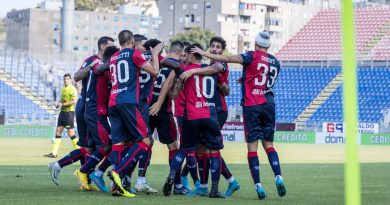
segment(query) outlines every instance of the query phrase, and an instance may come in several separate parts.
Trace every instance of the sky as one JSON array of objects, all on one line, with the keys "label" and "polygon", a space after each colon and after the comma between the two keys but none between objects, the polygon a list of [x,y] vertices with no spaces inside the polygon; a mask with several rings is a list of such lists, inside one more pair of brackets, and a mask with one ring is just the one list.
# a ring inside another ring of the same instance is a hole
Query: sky
[{"label": "sky", "polygon": [[0,18],[4,18],[5,17],[7,12],[12,10],[13,8],[18,9],[22,9],[36,7],[37,4],[44,0],[11,0],[13,1],[7,0],[0,0],[0,6],[1,4],[0,11]]}]

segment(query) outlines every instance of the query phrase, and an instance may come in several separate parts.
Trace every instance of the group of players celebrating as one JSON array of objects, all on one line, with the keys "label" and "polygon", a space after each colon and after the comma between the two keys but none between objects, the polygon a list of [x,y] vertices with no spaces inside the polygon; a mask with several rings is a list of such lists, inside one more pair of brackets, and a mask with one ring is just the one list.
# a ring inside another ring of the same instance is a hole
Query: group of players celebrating
[{"label": "group of players celebrating", "polygon": [[[163,57],[163,43],[156,39],[147,40],[143,35],[134,34],[127,29],[118,34],[120,49],[114,46],[114,39],[110,37],[101,37],[98,41],[98,53],[86,59],[74,76],[75,81],[82,81],[81,95],[76,106],[76,118],[79,137],[78,145],[82,148],[72,151],[62,159],[49,164],[52,181],[58,186],[60,170],[64,167],[80,160],[82,167],[74,172],[82,190],[99,190],[121,196],[134,197],[136,192],[155,193],[159,191],[149,186],[145,178],[152,154],[153,141],[152,134],[155,129],[161,143],[166,144],[169,151],[169,174],[163,187],[163,195],[180,194],[190,196],[207,196],[211,198],[227,198],[240,188],[238,181],[234,178],[220,152],[224,148],[221,130],[227,119],[228,113],[225,97],[229,95],[228,77],[229,72],[227,63],[238,63],[243,65],[243,76],[238,80],[242,85],[242,101],[245,133],[248,150],[248,162],[258,198],[263,200],[267,196],[260,182],[259,163],[257,152],[259,139],[268,156],[269,162],[275,175],[275,182],[279,197],[285,196],[286,191],[281,172],[278,155],[273,146],[275,119],[275,105],[272,89],[280,69],[279,61],[266,51],[270,45],[268,32],[260,32],[255,39],[255,50],[238,55],[228,56],[222,55],[226,46],[225,40],[220,37],[213,37],[210,42],[209,52],[204,52],[200,44],[176,41],[171,42],[167,55]],[[220,193],[218,189],[221,173],[229,184],[225,193]],[[135,187],[131,188],[131,177],[138,163],[138,175]],[[107,176],[112,180],[111,188],[107,188],[103,179],[103,174],[110,167]],[[187,178],[188,172],[193,180],[195,188],[191,188]],[[210,64],[203,64],[203,56],[210,58]],[[211,188],[209,193],[208,184],[209,173],[211,173]]]}]

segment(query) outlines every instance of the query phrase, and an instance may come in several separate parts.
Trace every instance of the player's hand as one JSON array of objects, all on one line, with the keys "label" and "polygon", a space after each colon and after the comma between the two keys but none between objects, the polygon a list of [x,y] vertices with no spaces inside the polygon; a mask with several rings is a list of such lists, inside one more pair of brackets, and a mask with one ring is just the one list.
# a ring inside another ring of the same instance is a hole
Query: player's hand
[{"label": "player's hand", "polygon": [[56,108],[60,108],[62,105],[61,101],[60,103],[59,101],[56,106]]},{"label": "player's hand", "polygon": [[160,43],[153,48],[150,48],[152,55],[156,56],[159,55],[162,50],[164,46],[164,45],[163,41],[162,43]]},{"label": "player's hand", "polygon": [[195,46],[195,47],[191,49],[191,53],[197,53],[203,56],[207,53],[206,52],[199,48]]},{"label": "player's hand", "polygon": [[237,83],[241,84],[243,81],[243,77],[241,77],[237,79],[236,82]]},{"label": "player's hand", "polygon": [[193,75],[193,70],[189,70],[184,72],[180,75],[180,79],[184,82]]},{"label": "player's hand", "polygon": [[100,59],[96,59],[89,65],[92,67],[93,67],[97,64],[101,62],[101,60]]},{"label": "player's hand", "polygon": [[161,104],[157,101],[157,102],[153,104],[150,108],[149,113],[150,116],[157,116],[157,115],[159,112],[161,108]]}]

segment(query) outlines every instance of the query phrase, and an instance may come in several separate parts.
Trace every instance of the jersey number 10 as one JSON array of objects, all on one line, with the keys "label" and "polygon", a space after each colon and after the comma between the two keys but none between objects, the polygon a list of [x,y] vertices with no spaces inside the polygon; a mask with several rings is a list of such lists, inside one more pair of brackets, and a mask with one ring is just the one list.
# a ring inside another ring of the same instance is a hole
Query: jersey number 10
[{"label": "jersey number 10", "polygon": [[[194,75],[195,82],[196,86],[197,97],[201,97],[203,96],[206,98],[213,98],[215,89],[215,81],[213,77],[209,76],[203,76],[202,81],[202,92],[200,89],[200,79],[199,75]],[[210,90],[208,94],[207,86],[208,81],[210,84]]]}]

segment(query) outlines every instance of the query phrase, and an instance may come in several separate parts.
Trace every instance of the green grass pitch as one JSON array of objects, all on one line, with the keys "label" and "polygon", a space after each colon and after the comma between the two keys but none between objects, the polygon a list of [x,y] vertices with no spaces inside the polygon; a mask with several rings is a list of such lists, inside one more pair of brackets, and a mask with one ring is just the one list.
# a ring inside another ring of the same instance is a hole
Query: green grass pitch
[{"label": "green grass pitch", "polygon": [[[47,163],[53,160],[40,157],[50,151],[50,140],[39,138],[34,139],[28,138],[20,139],[0,138],[1,149],[0,150],[0,205],[14,204],[45,205],[53,204],[57,205],[64,204],[156,204],[161,205],[170,204],[219,204],[223,203],[230,204],[325,204],[344,204],[343,159],[343,146],[333,145],[310,145],[276,144],[276,148],[280,154],[282,168],[288,195],[282,198],[278,197],[273,180],[273,174],[263,151],[259,151],[261,166],[261,177],[262,183],[269,196],[266,200],[258,201],[246,161],[245,143],[230,143],[226,145],[223,155],[235,177],[241,183],[241,189],[230,198],[226,199],[190,198],[182,196],[175,196],[167,197],[163,196],[161,191],[168,169],[166,162],[168,154],[165,147],[158,143],[154,147],[154,155],[152,159],[152,164],[147,174],[147,180],[151,186],[158,189],[159,193],[155,195],[138,194],[136,198],[111,197],[111,195],[99,192],[84,192],[80,190],[72,173],[78,168],[78,164],[64,168],[60,177],[60,186],[56,186],[50,181],[47,169]],[[390,198],[390,156],[390,147],[380,146],[369,146],[360,148],[362,183],[362,204],[389,204]],[[71,150],[70,144],[67,140],[63,140],[60,155],[62,156]],[[220,190],[225,191],[227,183],[221,176]]]}]

